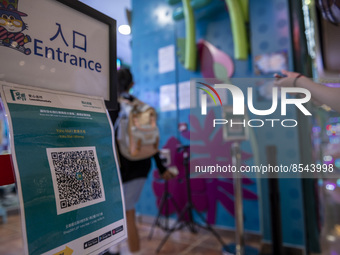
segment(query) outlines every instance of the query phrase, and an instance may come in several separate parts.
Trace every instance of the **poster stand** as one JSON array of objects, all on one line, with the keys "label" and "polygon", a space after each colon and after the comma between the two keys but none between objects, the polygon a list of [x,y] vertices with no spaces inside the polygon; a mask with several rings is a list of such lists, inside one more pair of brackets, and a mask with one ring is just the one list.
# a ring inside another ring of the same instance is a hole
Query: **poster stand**
[{"label": "poster stand", "polygon": [[[116,21],[109,17],[76,0],[38,0],[33,4],[28,0],[20,0],[10,7],[5,4],[4,8],[16,13],[17,23],[22,25],[23,44],[13,41],[0,40],[0,55],[9,61],[0,65],[2,71],[1,96],[4,101],[8,120],[11,143],[11,154],[0,156],[0,186],[16,183],[20,200],[22,227],[25,254],[56,254],[73,248],[74,254],[95,254],[126,238],[125,204],[122,195],[122,185],[115,152],[113,127],[106,110],[117,110],[116,67]],[[92,180],[92,186],[88,188],[101,190],[93,199],[70,206],[71,200],[62,200],[59,171],[56,166],[54,155],[62,155],[72,153],[80,154],[80,159],[89,152],[89,168],[96,167],[97,179],[86,177],[87,171],[77,170],[74,181]],[[103,133],[106,129],[106,142],[101,144],[91,141],[85,132]],[[36,130],[45,125],[50,125],[51,131],[38,137]],[[35,215],[39,215],[40,220],[46,228],[42,231],[36,223]],[[27,161],[24,154],[32,156],[36,160]],[[69,98],[79,98],[78,106],[74,106],[74,101]],[[44,124],[34,126],[34,122],[39,123],[44,118]],[[98,130],[91,124],[92,119],[97,124]],[[20,124],[21,119],[32,124]],[[111,164],[105,166],[103,158]],[[99,179],[100,187],[93,181]],[[31,192],[29,186],[36,189]],[[104,208],[110,206],[110,212]],[[103,153],[104,147],[109,148]]]}]

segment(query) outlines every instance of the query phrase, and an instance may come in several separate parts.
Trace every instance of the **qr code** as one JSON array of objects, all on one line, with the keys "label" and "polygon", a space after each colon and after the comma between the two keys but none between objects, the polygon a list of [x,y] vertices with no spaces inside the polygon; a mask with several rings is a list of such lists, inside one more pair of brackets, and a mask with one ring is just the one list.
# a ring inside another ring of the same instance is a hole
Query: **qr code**
[{"label": "qr code", "polygon": [[70,148],[46,148],[52,178],[58,215],[64,213],[101,202],[105,201],[105,197],[101,173],[95,147],[74,147]]}]

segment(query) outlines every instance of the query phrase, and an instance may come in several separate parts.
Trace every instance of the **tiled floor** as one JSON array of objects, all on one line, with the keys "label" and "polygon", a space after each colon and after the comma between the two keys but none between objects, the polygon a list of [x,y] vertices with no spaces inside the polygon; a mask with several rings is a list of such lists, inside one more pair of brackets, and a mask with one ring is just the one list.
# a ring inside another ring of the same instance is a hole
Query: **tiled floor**
[{"label": "tiled floor", "polygon": [[[200,229],[198,234],[193,234],[184,228],[183,230],[179,230],[174,232],[162,248],[159,254],[162,255],[170,254],[183,255],[221,255],[221,245],[211,233]],[[9,215],[7,224],[0,223],[0,255],[19,255],[23,254],[23,248],[21,236],[20,217],[17,213]],[[139,220],[138,226],[141,240],[142,254],[145,255],[156,254],[156,250],[159,244],[165,235],[164,231],[157,227],[154,230],[153,236],[150,241],[148,238],[151,228],[151,224],[143,223]],[[233,240],[233,235],[229,232],[224,233],[220,231],[223,236],[223,240],[227,243],[231,243]],[[127,242],[124,242],[120,245],[121,255],[128,254]],[[247,243],[256,247],[256,241],[253,243]]]},{"label": "tiled floor", "polygon": [[8,215],[7,219],[7,223],[0,222],[0,254],[3,255],[19,255],[23,254],[22,236],[21,231],[21,225],[20,218],[18,213],[16,213]]}]

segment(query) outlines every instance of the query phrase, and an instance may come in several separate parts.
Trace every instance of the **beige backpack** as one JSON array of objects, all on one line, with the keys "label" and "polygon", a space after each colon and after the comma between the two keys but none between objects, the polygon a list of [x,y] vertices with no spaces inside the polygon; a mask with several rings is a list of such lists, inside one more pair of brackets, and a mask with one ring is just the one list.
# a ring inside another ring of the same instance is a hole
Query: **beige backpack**
[{"label": "beige backpack", "polygon": [[117,121],[117,144],[122,155],[129,160],[139,160],[149,158],[158,152],[159,139],[159,130],[156,123],[157,114],[154,108],[135,98],[132,102],[121,97],[119,101],[121,109]]}]

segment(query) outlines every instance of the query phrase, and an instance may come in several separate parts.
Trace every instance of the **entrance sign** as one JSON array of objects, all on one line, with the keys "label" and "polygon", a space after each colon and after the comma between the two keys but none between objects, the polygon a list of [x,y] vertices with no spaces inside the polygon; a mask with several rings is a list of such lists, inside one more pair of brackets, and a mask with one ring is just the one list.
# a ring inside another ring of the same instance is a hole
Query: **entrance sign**
[{"label": "entrance sign", "polygon": [[5,81],[63,91],[78,93],[103,97],[106,101],[111,101],[111,109],[116,103],[116,88],[114,84],[116,77],[116,21],[78,1],[70,0],[37,0],[33,2],[29,0],[1,1],[0,10],[0,54],[3,61],[0,62],[0,79]]},{"label": "entrance sign", "polygon": [[107,113],[104,100],[98,97],[88,96],[0,82],[0,92],[7,113],[11,137],[12,155],[21,207],[21,214],[23,227],[25,254],[71,254],[76,255],[97,254],[118,242],[126,238],[125,206],[122,197],[122,187],[114,147],[114,131]]}]

